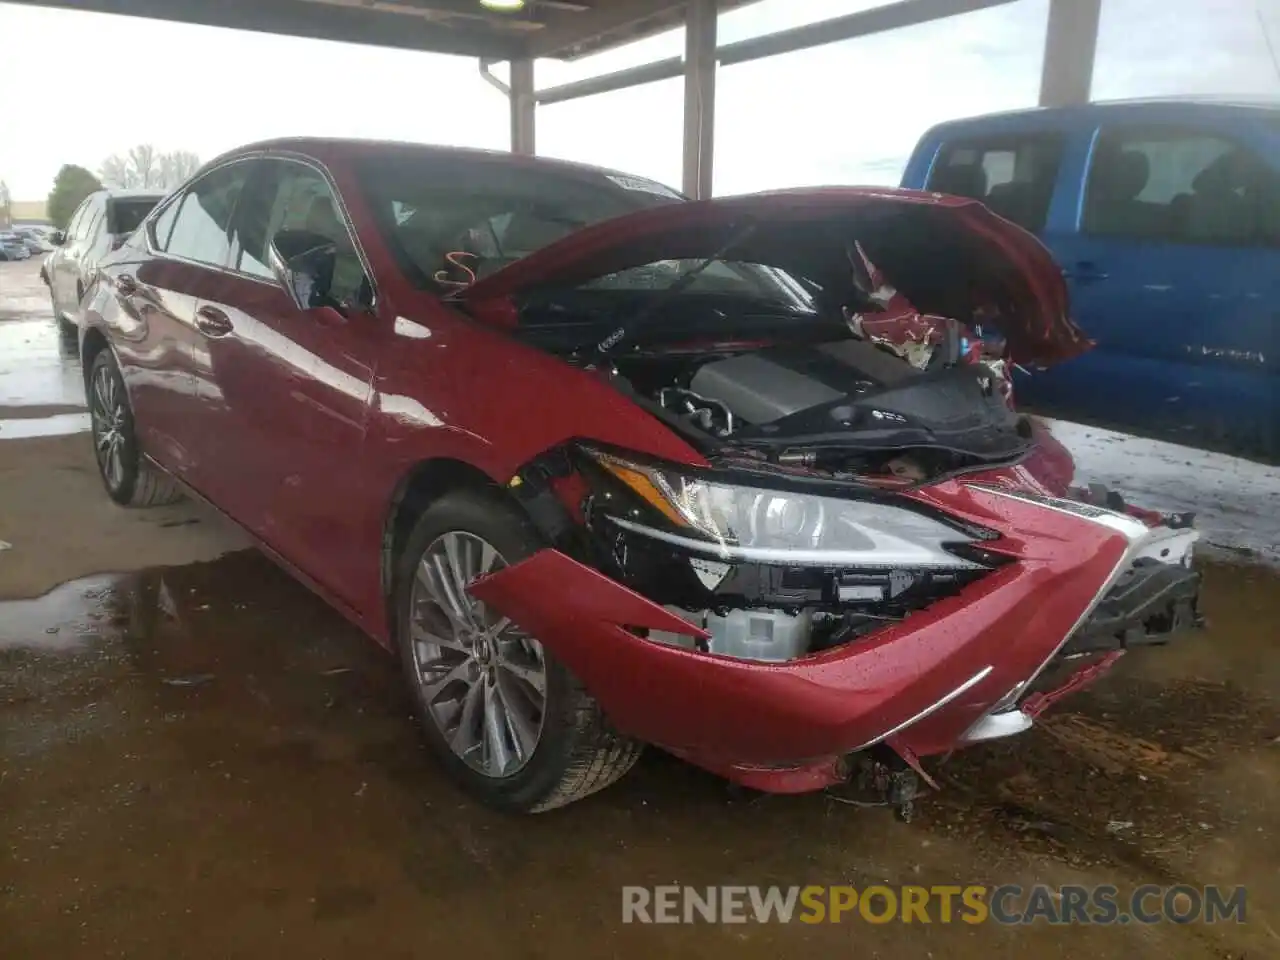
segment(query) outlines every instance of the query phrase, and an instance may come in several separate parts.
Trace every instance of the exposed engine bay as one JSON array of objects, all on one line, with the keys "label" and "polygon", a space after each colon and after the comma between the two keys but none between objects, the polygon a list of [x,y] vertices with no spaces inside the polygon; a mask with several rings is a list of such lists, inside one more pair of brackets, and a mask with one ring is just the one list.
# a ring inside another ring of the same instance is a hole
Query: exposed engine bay
[{"label": "exposed engine bay", "polygon": [[939,363],[924,371],[875,342],[852,339],[809,345],[781,345],[712,360],[650,394],[664,410],[741,449],[782,464],[866,477],[891,475],[909,482],[921,482],[949,470],[1015,460],[1029,449],[1029,425],[1012,410],[1001,387],[1001,378],[985,363]]},{"label": "exposed engine bay", "polygon": [[[856,483],[881,490],[910,488],[961,472],[988,470],[1018,462],[1035,446],[1029,421],[1014,411],[1003,340],[951,319],[921,314],[881,277],[856,245],[848,250],[852,279],[836,302],[817,302],[808,316],[746,308],[738,321],[731,301],[693,296],[649,311],[647,337],[627,350],[613,349],[624,327],[596,349],[558,349],[570,362],[604,372],[617,387],[685,434],[718,466]],[[627,491],[619,489],[588,501],[585,514],[606,547],[596,564],[707,633],[705,639],[653,630],[648,639],[728,657],[783,663],[857,640],[963,589],[1004,562],[976,546],[982,534],[932,530],[921,520],[924,539],[939,538],[933,557],[893,556],[899,530],[880,540],[885,547],[835,566],[792,565],[785,562],[730,562],[675,550],[645,529],[609,521],[610,496],[627,503]],[[823,526],[842,522],[834,510],[825,515],[819,500],[763,492],[740,521],[746,528],[778,532],[782,543],[817,545]],[[525,304],[532,319],[547,311],[546,327],[562,332],[585,320],[586,340],[593,329],[580,299]],[[609,480],[597,474],[594,489],[607,489]]]},{"label": "exposed engine bay", "polygon": [[[668,273],[667,285],[655,291],[628,272],[625,287],[583,288],[528,300],[522,306],[521,327],[537,341],[543,331],[568,338],[560,343],[542,343],[573,363],[606,372],[617,386],[684,433],[707,453],[835,479],[894,486],[930,482],[954,473],[1014,464],[1032,448],[1030,424],[1014,412],[1004,339],[987,334],[981,325],[921,313],[882,277],[857,244],[846,248],[848,274],[837,284],[825,287],[790,276],[789,288],[759,265],[723,263],[713,257]],[[686,292],[712,263],[762,285],[770,300],[715,286]],[[787,303],[783,291],[800,293]]]}]

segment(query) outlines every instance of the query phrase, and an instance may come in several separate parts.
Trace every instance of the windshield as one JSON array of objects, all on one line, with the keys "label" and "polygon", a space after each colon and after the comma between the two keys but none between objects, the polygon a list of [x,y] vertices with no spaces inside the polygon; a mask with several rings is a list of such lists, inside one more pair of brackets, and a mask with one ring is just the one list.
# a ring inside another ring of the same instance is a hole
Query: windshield
[{"label": "windshield", "polygon": [[[624,174],[472,156],[424,155],[370,158],[357,166],[363,190],[372,208],[379,230],[411,279],[425,289],[451,292],[594,223],[653,207],[685,201],[678,193],[656,182]],[[777,269],[757,264],[717,260],[700,273],[687,287],[687,292],[740,296],[806,312],[813,309],[813,287]],[[653,291],[668,287],[683,273],[700,265],[698,260],[664,260],[602,276],[583,285],[581,289]]]},{"label": "windshield", "polygon": [[[686,292],[735,296],[764,301],[793,310],[808,312],[816,310],[815,294],[820,291],[815,285],[778,268],[761,264],[717,259],[702,269],[685,288]],[[581,289],[622,290],[661,290],[669,287],[685,273],[700,269],[704,260],[665,260],[621,271],[598,278],[582,285]]]},{"label": "windshield", "polygon": [[678,193],[651,180],[590,170],[473,156],[423,154],[370,158],[357,165],[357,173],[382,235],[412,280],[425,289],[448,290],[467,284],[591,224],[650,207],[684,201]]}]

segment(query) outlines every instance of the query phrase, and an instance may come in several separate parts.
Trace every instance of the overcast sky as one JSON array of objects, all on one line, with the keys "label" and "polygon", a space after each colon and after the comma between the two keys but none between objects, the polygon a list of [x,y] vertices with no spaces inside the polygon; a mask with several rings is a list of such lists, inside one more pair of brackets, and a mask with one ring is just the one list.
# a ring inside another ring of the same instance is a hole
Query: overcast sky
[{"label": "overcast sky", "polygon": [[[0,174],[18,200],[43,198],[62,163],[77,163],[96,171],[105,157],[140,142],[197,152],[204,159],[245,142],[278,135],[309,134],[387,138],[506,149],[509,119],[504,98],[479,77],[475,60],[12,5],[0,2],[5,88],[0,100]],[[818,183],[894,183],[918,135],[937,120],[1035,104],[1049,0],[1018,0],[1013,4],[914,28],[723,69],[719,75],[715,188],[718,194]],[[1105,0],[1093,89],[1095,98],[1196,93],[1280,94],[1280,74],[1269,56],[1262,23],[1280,50],[1280,0]],[[674,80],[538,109],[538,152],[617,167],[679,186],[682,82]],[[881,4],[881,0],[763,0],[721,18],[720,41],[730,41]],[[574,64],[538,62],[537,83],[543,86],[682,52],[682,33],[675,32]]]}]

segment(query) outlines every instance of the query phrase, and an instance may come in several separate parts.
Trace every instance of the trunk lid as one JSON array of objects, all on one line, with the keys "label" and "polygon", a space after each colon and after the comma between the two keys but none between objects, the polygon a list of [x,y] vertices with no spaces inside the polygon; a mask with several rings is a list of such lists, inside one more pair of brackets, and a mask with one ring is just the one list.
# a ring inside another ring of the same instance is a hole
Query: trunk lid
[{"label": "trunk lid", "polygon": [[723,259],[771,266],[810,280],[836,295],[845,286],[851,297],[857,293],[850,251],[856,249],[916,312],[996,328],[1007,340],[1010,358],[1020,363],[1048,366],[1087,351],[1093,345],[1069,316],[1069,299],[1061,269],[1035,236],[994,214],[976,200],[895,188],[838,188],[790,190],[659,206],[605,221],[575,232],[471,284],[454,295],[482,315],[494,304],[544,289],[577,285],[631,268],[664,261],[704,259],[718,254],[735,235],[739,238]]}]

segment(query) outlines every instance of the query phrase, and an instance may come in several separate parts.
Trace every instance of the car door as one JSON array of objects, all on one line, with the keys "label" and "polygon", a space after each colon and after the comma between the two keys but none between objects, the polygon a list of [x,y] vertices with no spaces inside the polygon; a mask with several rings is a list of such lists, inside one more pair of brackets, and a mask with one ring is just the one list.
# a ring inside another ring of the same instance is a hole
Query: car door
[{"label": "car door", "polygon": [[[85,238],[75,249],[77,278],[75,282],[77,290],[88,290],[97,275],[104,258],[111,250],[111,239],[109,235],[109,224],[111,208],[111,199],[104,196],[101,211],[90,218]],[[80,325],[82,309],[78,297],[76,302],[69,312],[76,323]]]},{"label": "car door", "polygon": [[104,259],[113,249],[111,226],[113,208],[115,201],[109,196],[104,199],[102,216],[98,217],[92,225],[84,245],[84,252],[81,259],[81,270],[84,287],[88,287],[96,271]]},{"label": "car door", "polygon": [[[261,159],[235,217],[231,271],[217,315],[223,329],[205,334],[210,376],[201,382],[202,403],[210,413],[208,436],[215,442],[227,509],[251,531],[340,599],[353,599],[353,538],[346,519],[351,512],[334,508],[360,496],[363,476],[360,453],[373,400],[376,336],[369,271],[359,251],[335,187],[321,168],[305,159]],[[339,251],[334,277],[335,306],[299,307],[268,265],[268,246],[282,231],[307,229],[331,239]]]},{"label": "car door", "polygon": [[117,339],[130,356],[126,376],[145,448],[185,481],[216,502],[218,474],[203,457],[211,450],[205,431],[209,418],[198,383],[207,377],[208,359],[199,325],[206,322],[201,310],[217,308],[230,248],[228,234],[232,213],[248,174],[244,162],[230,162],[209,171],[155,212],[144,228],[144,238],[151,255],[140,261],[135,272],[116,272],[117,295],[126,301],[125,310],[136,318],[136,335]]},{"label": "car door", "polygon": [[1054,249],[1067,274],[1077,320],[1098,346],[1088,355],[1034,379],[1034,396],[1055,407],[1193,443],[1225,444],[1251,453],[1277,449],[1276,391],[1280,360],[1276,355],[1280,320],[1280,165],[1238,131],[1210,125],[1103,124],[1096,132],[1076,232],[1056,238]]},{"label": "car door", "polygon": [[71,282],[70,253],[74,243],[74,239],[85,224],[97,195],[92,195],[83,201],[72,216],[63,235],[63,242],[55,250],[50,266],[50,278],[55,310],[60,316],[68,316],[74,294],[74,287]]},{"label": "car door", "polygon": [[89,205],[66,246],[65,257],[65,285],[66,302],[64,310],[68,317],[78,323],[80,314],[80,300],[88,282],[86,275],[86,264],[92,245],[93,237],[105,218],[106,206],[106,195],[101,193],[90,198]]}]

